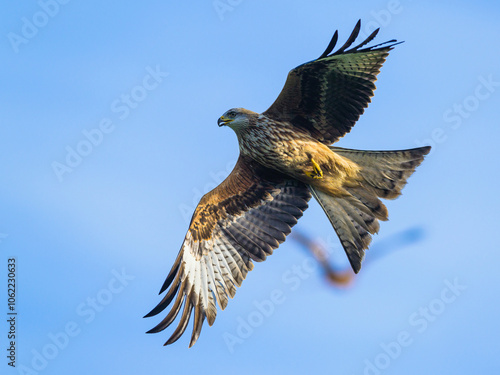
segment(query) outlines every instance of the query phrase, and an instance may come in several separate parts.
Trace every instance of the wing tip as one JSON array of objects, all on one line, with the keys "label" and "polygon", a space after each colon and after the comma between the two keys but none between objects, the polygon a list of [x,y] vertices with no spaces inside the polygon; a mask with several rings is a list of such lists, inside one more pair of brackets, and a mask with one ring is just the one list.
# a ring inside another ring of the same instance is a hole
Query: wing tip
[{"label": "wing tip", "polygon": [[163,312],[163,308],[160,308],[161,303],[159,304],[153,308],[150,312],[143,316],[143,318],[149,318],[155,316],[161,312],[162,310]]},{"label": "wing tip", "polygon": [[378,34],[380,30],[380,27],[376,29],[365,39],[358,45],[349,49],[348,49],[354,42],[358,37],[361,30],[361,19],[359,19],[350,35],[345,44],[336,51],[332,53],[333,50],[338,40],[338,30],[336,30],[329,44],[321,56],[317,60],[332,56],[348,53],[352,53],[368,51],[372,51],[380,49],[384,49],[391,50],[397,45],[404,43],[404,41],[398,41],[394,39],[369,47],[359,49],[364,46],[373,40]]},{"label": "wing tip", "polygon": [[146,330],[146,334],[151,334],[161,332],[164,328],[165,327],[161,327],[161,323],[151,329],[147,331]]},{"label": "wing tip", "polygon": [[336,44],[338,40],[338,30],[336,30],[329,43],[327,47],[317,60],[327,57],[330,53],[334,49]]}]

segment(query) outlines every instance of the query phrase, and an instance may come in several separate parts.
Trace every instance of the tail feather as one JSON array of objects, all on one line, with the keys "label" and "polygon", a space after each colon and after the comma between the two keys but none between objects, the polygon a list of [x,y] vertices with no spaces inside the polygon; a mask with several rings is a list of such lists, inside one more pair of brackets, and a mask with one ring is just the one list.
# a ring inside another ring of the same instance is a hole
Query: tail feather
[{"label": "tail feather", "polygon": [[384,221],[388,220],[388,211],[385,205],[378,199],[376,194],[372,192],[375,189],[365,186],[361,186],[359,187],[346,187],[345,190],[351,195],[345,198],[347,200],[354,206],[365,213],[374,217],[380,220]]},{"label": "tail feather", "polygon": [[387,199],[394,199],[401,195],[401,190],[406,184],[409,177],[423,160],[425,155],[429,153],[431,147],[424,147],[412,149],[396,151],[367,151],[347,149],[336,147],[331,147],[332,151],[358,164],[361,168],[361,176],[376,196]]},{"label": "tail feather", "polygon": [[423,160],[425,155],[429,153],[431,147],[426,147],[397,151],[366,151],[346,149],[337,147],[330,147],[333,152],[354,162],[360,167],[360,180],[357,185],[351,183],[344,186],[345,191],[350,195],[339,197],[331,196],[315,187],[310,185],[310,190],[325,212],[340,239],[355,274],[359,272],[365,249],[367,249],[371,241],[371,234],[377,233],[379,229],[379,220],[388,220],[388,212],[386,207],[378,198],[393,199],[399,196],[409,177]]},{"label": "tail feather", "polygon": [[375,217],[360,210],[350,204],[350,202],[344,199],[339,199],[338,202],[342,207],[348,216],[351,218],[360,226],[366,231],[372,234],[378,233],[379,228],[380,226],[378,221]]},{"label": "tail feather", "polygon": [[371,241],[370,233],[375,233],[378,229],[379,225],[376,219],[360,210],[343,198],[330,196],[312,186],[309,186],[312,193],[323,209],[337,234],[346,253],[350,263],[355,273],[359,272],[364,254],[363,250],[367,249]]}]

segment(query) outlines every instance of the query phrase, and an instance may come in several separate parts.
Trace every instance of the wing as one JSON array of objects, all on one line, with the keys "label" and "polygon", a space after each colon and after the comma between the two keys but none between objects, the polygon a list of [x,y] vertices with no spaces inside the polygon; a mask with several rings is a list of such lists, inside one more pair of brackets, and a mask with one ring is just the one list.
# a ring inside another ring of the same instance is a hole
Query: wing
[{"label": "wing", "polygon": [[287,121],[306,131],[321,142],[330,145],[348,133],[370,102],[374,93],[376,77],[389,52],[397,43],[393,40],[374,46],[366,48],[362,48],[376,37],[379,29],[375,30],[368,38],[355,47],[348,49],[355,41],[359,33],[361,24],[359,20],[355,28],[345,44],[337,52],[331,53],[338,39],[337,30],[324,53],[317,59],[299,66],[289,72],[285,85],[275,102],[263,114],[276,120]]},{"label": "wing", "polygon": [[184,306],[179,323],[166,345],[176,342],[186,329],[191,315],[194,309],[194,325],[190,343],[190,347],[195,343],[199,336],[205,317],[211,327],[217,314],[216,302],[223,311],[228,303],[228,296],[232,298],[249,271],[254,267],[252,261],[263,261],[283,242],[307,207],[311,194],[305,185],[261,166],[250,159],[240,156],[236,166],[226,180],[202,198],[193,216],[183,244],[171,271],[161,289],[160,294],[169,289],[162,300],[146,317],[156,315],[165,309],[176,298],[167,316],[154,328],[147,333],[155,333],[163,330],[171,324]]}]

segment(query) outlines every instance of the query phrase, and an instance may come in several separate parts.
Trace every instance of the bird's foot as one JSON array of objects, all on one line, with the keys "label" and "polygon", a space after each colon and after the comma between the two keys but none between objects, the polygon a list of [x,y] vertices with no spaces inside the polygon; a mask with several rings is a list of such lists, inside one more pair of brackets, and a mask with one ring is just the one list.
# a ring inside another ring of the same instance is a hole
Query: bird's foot
[{"label": "bird's foot", "polygon": [[323,178],[323,171],[315,160],[311,158],[310,160],[313,167],[313,168],[312,172],[306,171],[305,174],[310,177],[315,179],[319,179]]}]

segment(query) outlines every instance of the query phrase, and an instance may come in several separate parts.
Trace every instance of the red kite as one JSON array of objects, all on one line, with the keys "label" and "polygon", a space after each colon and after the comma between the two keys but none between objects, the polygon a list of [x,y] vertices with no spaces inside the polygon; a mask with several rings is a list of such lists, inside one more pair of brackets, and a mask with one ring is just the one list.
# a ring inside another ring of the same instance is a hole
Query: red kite
[{"label": "red kite", "polygon": [[264,261],[284,240],[308,206],[308,202],[313,195],[324,210],[341,241],[353,269],[357,273],[360,269],[364,251],[379,228],[379,220],[387,220],[388,211],[379,198],[392,199],[398,197],[408,178],[431,149],[427,147],[397,151],[361,151],[330,146],[350,130],[368,105],[374,93],[376,77],[390,50],[398,43],[394,40],[370,47],[364,47],[377,36],[378,29],[357,46],[350,48],[359,35],[360,25],[359,21],[344,46],[332,53],[338,38],[337,31],[322,55],[317,59],[299,66],[289,72],[284,88],[272,106],[261,114],[240,108],[231,109],[218,119],[218,125],[231,127],[237,135],[240,151],[240,156],[232,172],[220,185],[203,197],[196,208],[180,251],[159,293],[168,290],[162,300],[146,317],[156,315],[173,303],[168,315],[150,333],[162,331],[173,322],[183,307],[179,324],[165,345],[176,342],[184,332],[194,310],[194,322],[190,346],[198,339],[205,317],[211,326],[217,314],[216,303],[223,310],[253,266],[252,261]]}]

